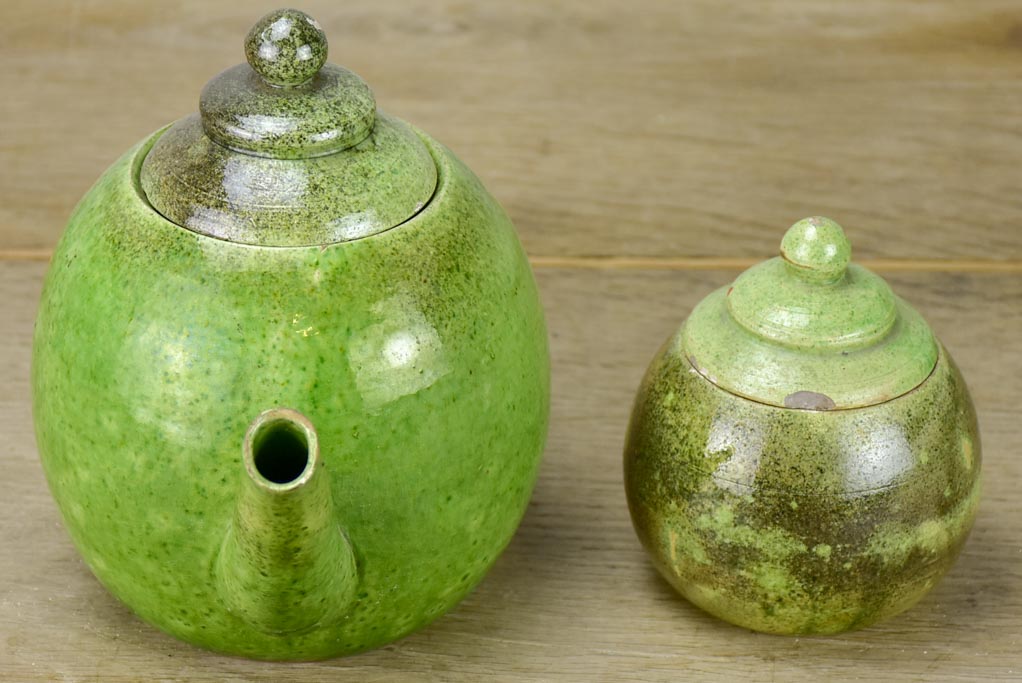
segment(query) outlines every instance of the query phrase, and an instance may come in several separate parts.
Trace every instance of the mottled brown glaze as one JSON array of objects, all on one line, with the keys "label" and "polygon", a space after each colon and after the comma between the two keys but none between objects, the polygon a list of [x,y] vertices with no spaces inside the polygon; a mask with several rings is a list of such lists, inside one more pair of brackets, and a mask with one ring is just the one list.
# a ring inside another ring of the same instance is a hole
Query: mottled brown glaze
[{"label": "mottled brown glaze", "polygon": [[971,526],[979,498],[980,444],[975,413],[965,384],[947,352],[941,347],[936,368],[920,386],[899,398],[868,407],[845,410],[797,410],[766,405],[723,391],[698,373],[682,350],[682,330],[659,351],[644,379],[634,408],[625,451],[625,480],[635,530],[661,573],[688,600],[718,617],[747,628],[778,634],[832,633],[862,627],[902,611],[917,602],[953,564]]}]

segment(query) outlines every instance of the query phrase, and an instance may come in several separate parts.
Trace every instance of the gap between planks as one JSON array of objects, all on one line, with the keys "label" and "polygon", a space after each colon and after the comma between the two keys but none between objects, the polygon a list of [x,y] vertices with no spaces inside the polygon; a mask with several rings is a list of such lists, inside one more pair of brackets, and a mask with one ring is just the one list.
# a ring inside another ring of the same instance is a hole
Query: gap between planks
[{"label": "gap between planks", "polygon": [[[762,261],[771,255],[760,257],[657,257],[625,256],[531,256],[530,261],[535,268],[594,269],[623,270],[744,270]],[[1014,273],[1022,273],[1022,260],[942,259],[899,259],[879,258],[855,260],[854,262],[871,270],[891,272],[900,271],[931,272]]]},{"label": "gap between planks", "polygon": [[[747,257],[734,258],[722,257],[653,257],[631,256],[555,256],[534,255],[529,258],[535,269],[640,270],[744,270],[764,259]],[[854,261],[872,270],[881,271],[985,273],[1022,273],[1022,260],[942,259],[897,259],[879,258]],[[51,249],[0,249],[0,261],[31,262],[48,262],[53,254]]]}]

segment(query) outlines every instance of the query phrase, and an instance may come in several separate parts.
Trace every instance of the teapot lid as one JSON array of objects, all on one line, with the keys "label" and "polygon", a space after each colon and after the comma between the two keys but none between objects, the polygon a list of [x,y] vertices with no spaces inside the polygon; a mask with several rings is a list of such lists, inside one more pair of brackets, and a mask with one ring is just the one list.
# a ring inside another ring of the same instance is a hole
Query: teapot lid
[{"label": "teapot lid", "polygon": [[684,326],[681,337],[682,350],[696,371],[724,390],[759,402],[785,408],[823,410],[863,407],[896,398],[921,384],[935,367],[938,353],[936,340],[922,316],[894,294],[884,280],[867,269],[850,262],[851,247],[841,227],[827,218],[813,217],[796,222],[781,241],[780,255],[743,271],[731,286],[714,292],[697,305]]},{"label": "teapot lid", "polygon": [[294,8],[269,12],[255,24],[244,42],[247,62],[230,68],[213,78],[201,92],[199,114],[183,118],[160,135],[142,163],[139,181],[150,204],[166,218],[193,231],[225,240],[264,246],[311,246],[355,239],[382,232],[411,218],[431,199],[437,184],[437,167],[425,144],[410,126],[377,110],[373,95],[366,82],[349,70],[327,63],[327,39],[317,21]]}]

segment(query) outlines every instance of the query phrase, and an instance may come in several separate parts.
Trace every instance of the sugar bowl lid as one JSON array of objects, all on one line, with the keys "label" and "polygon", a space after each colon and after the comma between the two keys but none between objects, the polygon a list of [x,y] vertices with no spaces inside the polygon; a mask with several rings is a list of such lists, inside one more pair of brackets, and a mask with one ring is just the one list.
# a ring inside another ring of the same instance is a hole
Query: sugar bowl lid
[{"label": "sugar bowl lid", "polygon": [[813,217],[799,221],[788,230],[781,243],[780,255],[745,270],[730,286],[717,290],[697,305],[683,327],[680,341],[683,352],[698,372],[724,390],[765,404],[794,409],[825,410],[865,407],[895,398],[920,385],[934,369],[939,351],[934,336],[921,315],[893,293],[885,281],[867,269],[850,262],[851,248],[841,226],[827,218]]},{"label": "sugar bowl lid", "polygon": [[411,218],[431,199],[437,184],[436,164],[422,140],[410,126],[377,110],[372,91],[362,79],[347,69],[327,63],[327,39],[317,21],[294,8],[267,13],[250,31],[244,44],[247,61],[215,76],[202,90],[199,113],[182,119],[161,134],[142,163],[139,182],[149,202],[164,217],[195,232],[230,241],[263,246],[311,246],[351,240],[382,232]]}]

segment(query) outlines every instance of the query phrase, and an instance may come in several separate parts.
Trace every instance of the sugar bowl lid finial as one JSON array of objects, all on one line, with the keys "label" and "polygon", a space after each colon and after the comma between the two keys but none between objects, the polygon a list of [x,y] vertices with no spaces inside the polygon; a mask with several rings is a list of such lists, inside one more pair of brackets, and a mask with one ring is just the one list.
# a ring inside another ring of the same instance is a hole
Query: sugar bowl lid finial
[{"label": "sugar bowl lid finial", "polygon": [[806,281],[824,283],[836,282],[843,277],[851,257],[851,246],[840,225],[829,219],[821,217],[811,217],[799,221],[789,228],[782,240],[780,250],[781,256],[792,268],[794,273]]}]

